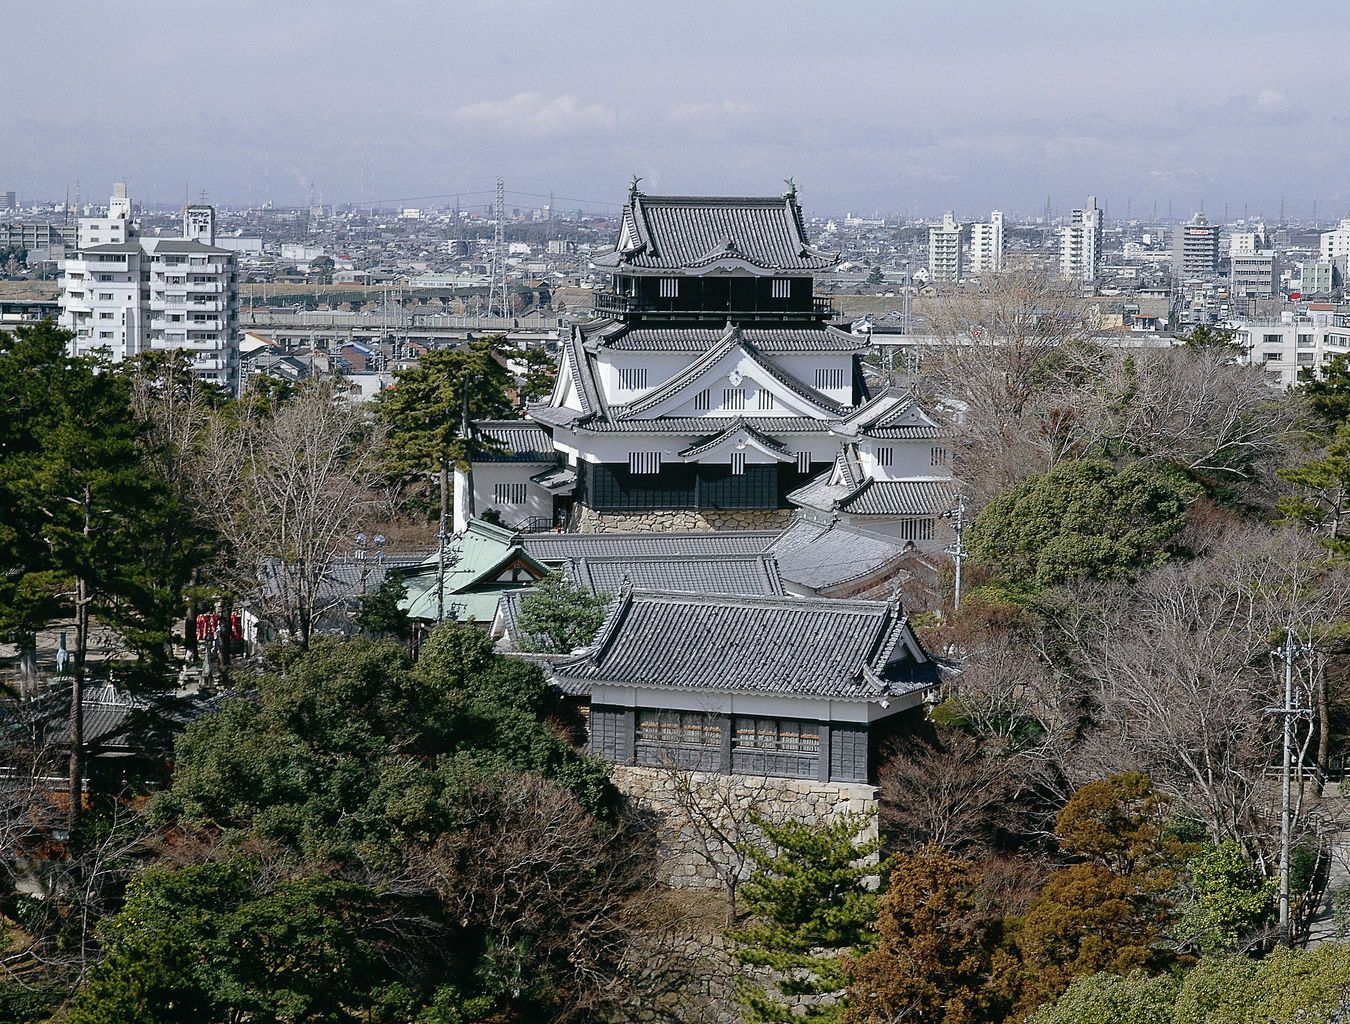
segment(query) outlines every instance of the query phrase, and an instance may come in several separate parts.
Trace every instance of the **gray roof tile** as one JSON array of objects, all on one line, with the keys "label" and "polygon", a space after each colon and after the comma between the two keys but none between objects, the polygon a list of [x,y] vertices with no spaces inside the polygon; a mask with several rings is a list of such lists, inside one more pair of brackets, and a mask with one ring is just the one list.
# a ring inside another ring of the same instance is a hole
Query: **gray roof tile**
[{"label": "gray roof tile", "polygon": [[779,535],[779,531],[727,531],[723,532],[657,533],[530,533],[521,536],[521,544],[529,554],[542,561],[557,564],[572,558],[583,557],[707,556],[753,554],[765,551]]},{"label": "gray roof tile", "polygon": [[781,595],[783,590],[773,557],[762,553],[753,554],[612,556],[570,557],[565,567],[569,577],[597,593],[618,593],[624,585],[645,589],[651,588],[685,592],[757,595]]},{"label": "gray roof tile", "polygon": [[764,596],[696,595],[657,591],[634,591],[621,594],[589,653],[554,666],[555,678],[569,684],[597,683],[723,693],[730,692],[867,701],[924,688],[936,681],[936,668],[919,647],[897,605],[881,602]]}]

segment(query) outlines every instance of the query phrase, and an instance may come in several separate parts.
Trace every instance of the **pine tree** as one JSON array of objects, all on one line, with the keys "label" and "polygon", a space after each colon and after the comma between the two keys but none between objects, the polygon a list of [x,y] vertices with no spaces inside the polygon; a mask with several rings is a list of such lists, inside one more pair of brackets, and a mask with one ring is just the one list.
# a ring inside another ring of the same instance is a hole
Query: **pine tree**
[{"label": "pine tree", "polygon": [[603,624],[610,598],[602,594],[593,594],[584,587],[571,581],[557,571],[540,580],[521,602],[519,621],[521,629],[538,650],[549,653],[568,653],[590,642]]},{"label": "pine tree", "polygon": [[877,899],[873,881],[887,868],[874,862],[881,840],[862,838],[867,820],[844,814],[827,825],[811,826],[796,820],[780,825],[756,818],[768,846],[749,846],[746,851],[755,867],[741,891],[743,903],[753,917],[749,925],[733,934],[736,960],[745,967],[769,968],[774,980],[765,987],[743,978],[737,993],[746,1010],[746,1022],[800,1022],[828,1024],[842,1020],[848,976],[848,956],[866,951],[873,944]]}]

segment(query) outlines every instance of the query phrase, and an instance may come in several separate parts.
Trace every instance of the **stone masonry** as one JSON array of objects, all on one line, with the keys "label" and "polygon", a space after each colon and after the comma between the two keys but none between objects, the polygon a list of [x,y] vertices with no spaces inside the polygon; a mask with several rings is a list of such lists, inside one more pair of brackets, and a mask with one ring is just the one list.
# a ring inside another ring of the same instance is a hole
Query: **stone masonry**
[{"label": "stone masonry", "polygon": [[635,532],[640,533],[684,532],[785,529],[789,523],[793,509],[767,510],[648,510],[628,512],[598,512],[585,506],[579,506],[576,530],[583,533]]},{"label": "stone masonry", "polygon": [[757,832],[749,817],[752,812],[775,823],[796,818],[810,824],[825,824],[844,814],[853,814],[866,821],[862,839],[876,838],[878,827],[876,787],[862,784],[828,783],[811,780],[731,775],[659,767],[614,765],[611,773],[617,788],[655,816],[661,836],[662,880],[672,885],[695,888],[725,888],[729,874],[736,873],[742,882],[749,871],[733,848],[736,843],[754,842]]}]

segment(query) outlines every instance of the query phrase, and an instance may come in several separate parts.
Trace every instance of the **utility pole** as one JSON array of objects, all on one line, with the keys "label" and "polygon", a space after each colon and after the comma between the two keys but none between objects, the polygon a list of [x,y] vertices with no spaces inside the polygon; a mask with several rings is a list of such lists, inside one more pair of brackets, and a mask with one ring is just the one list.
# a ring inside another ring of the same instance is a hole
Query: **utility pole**
[{"label": "utility pole", "polygon": [[1311,716],[1311,709],[1295,707],[1293,678],[1294,662],[1297,657],[1309,653],[1310,648],[1303,645],[1295,646],[1293,627],[1287,626],[1284,646],[1274,654],[1284,662],[1284,701],[1281,707],[1266,708],[1267,713],[1281,716],[1282,722],[1282,779],[1281,840],[1279,866],[1278,922],[1280,943],[1291,946],[1290,895],[1289,891],[1291,852],[1292,810],[1292,762],[1295,718]]},{"label": "utility pole", "polygon": [[959,611],[961,602],[962,588],[962,566],[964,559],[968,554],[963,544],[963,534],[966,525],[964,495],[959,493],[956,508],[943,514],[947,518],[951,518],[956,542],[946,549],[946,553],[953,557],[955,568],[953,611]]}]

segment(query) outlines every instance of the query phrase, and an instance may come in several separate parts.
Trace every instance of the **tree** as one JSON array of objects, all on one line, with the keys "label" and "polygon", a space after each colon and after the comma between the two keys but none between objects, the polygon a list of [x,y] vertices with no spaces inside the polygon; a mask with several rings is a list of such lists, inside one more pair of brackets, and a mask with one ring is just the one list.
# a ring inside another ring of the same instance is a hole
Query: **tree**
[{"label": "tree", "polygon": [[1336,426],[1333,434],[1319,453],[1301,463],[1278,471],[1280,478],[1297,488],[1295,492],[1280,499],[1279,507],[1287,522],[1300,524],[1320,537],[1329,550],[1343,558],[1350,553],[1350,418]]},{"label": "tree", "polygon": [[527,402],[541,400],[551,395],[557,377],[558,369],[556,362],[543,348],[528,348],[518,357],[523,367],[519,391],[522,401]]},{"label": "tree", "polygon": [[318,283],[327,285],[332,283],[332,276],[335,266],[334,260],[326,255],[321,255],[310,261],[310,273]]},{"label": "tree", "polygon": [[438,534],[448,536],[451,520],[451,470],[454,465],[467,469],[474,455],[491,447],[471,430],[473,420],[501,418],[516,415],[508,394],[511,380],[490,339],[478,339],[462,349],[442,349],[426,353],[416,365],[396,372],[394,385],[381,394],[376,414],[388,430],[389,443],[384,453],[385,471],[404,480],[429,474],[438,479],[439,505]]},{"label": "tree", "polygon": [[889,885],[878,906],[876,948],[862,956],[854,968],[844,1020],[850,1024],[878,1024],[902,1020],[962,1024],[983,1020],[990,1009],[990,948],[986,923],[977,910],[980,877],[971,864],[930,844],[914,854],[898,858],[892,871]]},{"label": "tree", "polygon": [[1185,334],[1182,339],[1184,346],[1190,349],[1212,349],[1227,350],[1230,356],[1240,354],[1239,347],[1235,340],[1235,330],[1207,325],[1198,325]]},{"label": "tree", "polygon": [[530,641],[531,649],[554,653],[569,653],[590,643],[603,623],[612,598],[608,595],[591,593],[587,588],[570,580],[559,571],[554,571],[537,582],[520,603],[519,624],[522,632]]},{"label": "tree", "polygon": [[1003,584],[1016,589],[1036,589],[1074,579],[1123,579],[1166,560],[1184,523],[1190,488],[1173,478],[1135,464],[1118,471],[1105,461],[1086,459],[1062,463],[1043,475],[1032,477],[995,498],[978,516],[970,534],[970,551],[976,561],[988,567]]},{"label": "tree", "polygon": [[1171,974],[1151,977],[1141,971],[1123,975],[1098,973],[1076,978],[1058,999],[1034,1013],[1028,1020],[1028,1024],[1173,1024],[1173,1009],[1182,980]]},{"label": "tree", "polygon": [[733,934],[735,960],[744,967],[767,968],[771,979],[767,985],[745,978],[737,988],[749,1022],[831,1022],[841,1020],[848,977],[846,957],[871,947],[877,898],[867,882],[887,866],[870,863],[881,846],[878,839],[861,839],[864,824],[851,815],[842,815],[826,825],[812,826],[796,820],[777,825],[761,818],[757,823],[768,843],[749,849],[755,869],[741,890],[741,898],[752,917],[751,923]]},{"label": "tree", "polygon": [[1009,764],[992,749],[985,749],[973,736],[953,729],[943,731],[938,744],[904,745],[881,765],[878,781],[882,829],[890,844],[911,852],[932,845],[949,853],[990,848],[1001,825],[1006,825],[1012,804]]},{"label": "tree", "polygon": [[1350,1008],[1350,945],[1326,942],[1311,951],[1277,948],[1259,962],[1240,956],[1203,958],[1184,980],[1174,1008],[1174,1024],[1267,1024],[1271,1021],[1341,1020]]},{"label": "tree", "polygon": [[324,615],[346,599],[345,590],[332,584],[333,561],[349,548],[354,530],[377,511],[381,433],[372,430],[364,411],[344,395],[336,382],[309,382],[295,397],[260,414],[246,408],[237,424],[219,420],[207,447],[215,459],[206,472],[214,492],[209,514],[230,548],[225,578],[234,592],[250,595],[261,618],[304,647]]},{"label": "tree", "polygon": [[1,546],[13,556],[0,589],[1,616],[15,632],[28,635],[56,613],[68,613],[74,624],[75,642],[70,694],[69,781],[71,828],[78,824],[83,794],[84,692],[91,625],[96,620],[114,630],[135,658],[127,670],[142,684],[158,682],[177,593],[173,590],[181,564],[163,544],[183,510],[149,461],[150,445],[135,414],[128,377],[90,360],[66,355],[71,335],[48,322],[0,338],[0,394],[11,422],[0,439]]},{"label": "tree", "polygon": [[1167,917],[1165,904],[1161,899],[1159,880],[1119,875],[1098,864],[1082,863],[1063,868],[1052,874],[1030,905],[1014,939],[1020,958],[1022,1011],[1029,1011],[1059,996],[1073,979],[1101,971],[1120,973],[1156,966],[1160,959],[1158,947]]},{"label": "tree", "polygon": [[374,591],[364,596],[355,619],[356,625],[368,635],[392,637],[406,642],[412,638],[412,623],[405,609],[401,606],[406,597],[406,589],[402,577],[389,573]]},{"label": "tree", "polygon": [[1122,876],[1151,871],[1169,859],[1164,841],[1165,816],[1169,800],[1155,792],[1147,775],[1139,772],[1125,772],[1081,786],[1059,812],[1056,819],[1056,830],[1062,850],[1069,855],[1089,859]]},{"label": "tree", "polygon": [[1187,863],[1187,888],[1192,899],[1184,909],[1177,929],[1180,937],[1204,953],[1246,952],[1268,936],[1274,913],[1278,882],[1275,877],[1262,877],[1236,843],[1230,840],[1212,847]]},{"label": "tree", "polygon": [[1300,376],[1301,390],[1308,405],[1317,415],[1325,426],[1333,429],[1350,420],[1350,356],[1335,354],[1319,372],[1310,370]]}]

